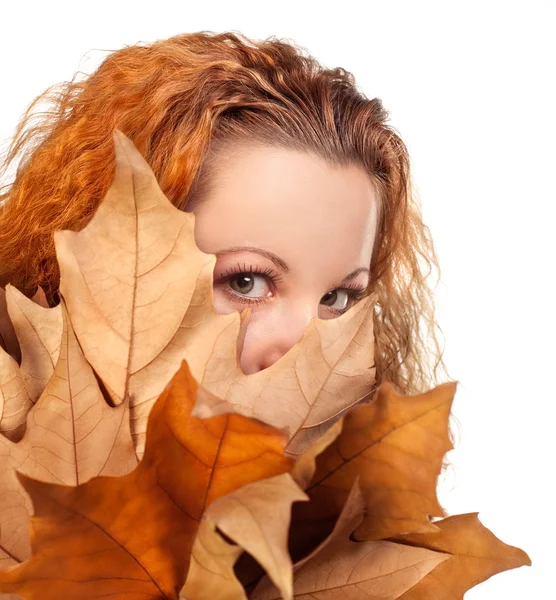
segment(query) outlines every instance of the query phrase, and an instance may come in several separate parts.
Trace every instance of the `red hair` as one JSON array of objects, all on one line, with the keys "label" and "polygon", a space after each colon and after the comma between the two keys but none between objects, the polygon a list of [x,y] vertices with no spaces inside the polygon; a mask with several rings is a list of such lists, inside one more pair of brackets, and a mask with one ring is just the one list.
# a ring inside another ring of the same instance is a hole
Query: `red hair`
[{"label": "red hair", "polygon": [[[130,138],[151,166],[163,192],[176,207],[189,211],[210,188],[220,146],[235,143],[259,143],[311,152],[334,165],[357,164],[363,166],[376,187],[380,200],[380,220],[372,259],[369,291],[379,294],[375,314],[375,348],[378,384],[388,379],[404,394],[422,393],[438,382],[438,365],[445,369],[437,338],[434,296],[426,281],[433,267],[441,273],[429,230],[425,225],[411,184],[409,155],[400,135],[387,123],[389,116],[378,98],[370,99],[357,89],[353,75],[341,68],[327,69],[293,43],[271,37],[257,43],[234,31],[218,34],[206,31],[184,34],[150,44],[126,47],[110,54],[91,76],[49,88],[31,104],[21,120],[4,161],[3,172],[18,161],[16,177],[0,196],[0,286],[10,282],[29,296],[41,285],[52,307],[58,300],[59,274],[52,233],[61,229],[79,230],[86,225],[110,186],[114,171],[113,129],[117,128]],[[36,108],[46,101],[51,107],[37,118]]]}]

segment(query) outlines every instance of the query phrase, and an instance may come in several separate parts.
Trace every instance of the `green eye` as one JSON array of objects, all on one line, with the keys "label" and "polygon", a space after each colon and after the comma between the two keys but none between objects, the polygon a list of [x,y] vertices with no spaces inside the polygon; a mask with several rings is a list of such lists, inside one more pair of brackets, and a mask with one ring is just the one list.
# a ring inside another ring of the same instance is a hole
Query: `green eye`
[{"label": "green eye", "polygon": [[[230,279],[230,287],[235,291],[242,294],[246,294],[250,292],[253,288],[253,277],[248,275],[241,275]],[[237,290],[234,285],[235,284],[237,285]]]},{"label": "green eye", "polygon": [[335,289],[334,291],[328,293],[324,296],[323,297],[323,303],[326,304],[327,304],[327,300],[333,299],[332,300],[332,302],[333,304],[336,299],[336,295],[337,296]]},{"label": "green eye", "polygon": [[349,298],[349,294],[344,290],[338,289],[332,291],[328,293],[322,298],[321,303],[327,306],[333,306],[338,300],[338,292],[344,292],[345,298],[340,307],[333,307],[337,310],[344,310],[348,304]]}]

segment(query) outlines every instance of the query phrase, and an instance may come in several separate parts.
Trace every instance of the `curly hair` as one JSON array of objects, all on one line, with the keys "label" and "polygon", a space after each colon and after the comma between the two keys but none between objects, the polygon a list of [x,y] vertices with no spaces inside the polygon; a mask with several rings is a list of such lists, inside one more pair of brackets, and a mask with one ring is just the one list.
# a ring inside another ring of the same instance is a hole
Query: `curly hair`
[{"label": "curly hair", "polygon": [[[388,379],[404,394],[420,394],[439,382],[438,366],[446,370],[437,338],[434,296],[427,280],[434,266],[441,273],[429,228],[424,225],[411,178],[408,151],[398,132],[387,123],[389,115],[379,98],[369,99],[357,89],[353,75],[342,68],[327,69],[296,44],[273,36],[256,42],[237,32],[216,33],[203,31],[178,35],[165,40],[128,46],[109,54],[94,73],[49,88],[31,103],[21,120],[3,161],[1,175],[12,165],[19,165],[12,183],[0,189],[0,285],[11,283],[30,297],[41,285],[51,307],[58,303],[59,272],[52,234],[59,229],[79,230],[86,225],[109,188],[114,174],[113,130],[117,128],[130,138],[151,166],[163,192],[177,208],[190,211],[208,190],[217,165],[218,148],[226,144],[255,142],[313,153],[333,165],[359,164],[365,168],[379,193],[380,215],[367,293],[379,294],[374,316],[375,338],[376,386]],[[49,107],[41,113],[36,109],[45,102]]]}]

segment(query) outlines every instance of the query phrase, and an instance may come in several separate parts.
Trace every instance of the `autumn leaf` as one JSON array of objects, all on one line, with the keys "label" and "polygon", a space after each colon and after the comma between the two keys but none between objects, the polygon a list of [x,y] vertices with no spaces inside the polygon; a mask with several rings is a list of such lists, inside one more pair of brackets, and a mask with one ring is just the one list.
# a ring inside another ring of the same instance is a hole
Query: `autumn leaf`
[{"label": "autumn leaf", "polygon": [[239,546],[228,542],[217,532],[216,525],[209,515],[211,507],[209,507],[200,524],[192,550],[189,570],[185,584],[180,593],[180,600],[247,600],[247,596],[243,587],[234,572],[234,564],[244,550]]},{"label": "autumn leaf", "polygon": [[11,322],[7,308],[6,293],[4,288],[0,287],[0,348],[8,354],[19,364],[21,361],[21,352],[15,331]]},{"label": "autumn leaf", "polygon": [[316,461],[318,456],[329,446],[335,441],[342,431],[343,420],[337,421],[309,446],[305,450],[297,459],[292,472],[292,477],[304,491],[309,486],[314,476],[316,468]]},{"label": "autumn leaf", "polygon": [[196,398],[197,383],[191,375],[188,364],[184,362],[151,411],[144,456],[138,466],[129,474],[119,477],[98,477],[76,487],[59,486],[41,482],[20,474],[18,478],[32,499],[35,512],[31,533],[32,557],[22,565],[0,573],[0,592],[21,594],[26,600],[37,599],[46,600],[67,597],[77,600],[108,595],[114,598],[177,597],[185,579],[192,545],[202,513],[216,498],[223,496],[246,484],[291,470],[293,460],[284,456],[285,437],[269,426],[239,415],[223,415],[206,420],[191,417],[190,412]]},{"label": "autumn leaf", "polygon": [[[61,310],[59,306],[49,309],[28,298],[13,286],[9,285],[1,293],[1,306],[5,301],[6,307],[4,312],[0,306],[1,329],[8,350],[0,347],[0,432],[13,441],[18,441],[22,436],[25,429],[25,421],[28,412],[43,391],[51,376],[59,354],[62,326]],[[21,355],[21,364],[18,364],[17,355]],[[18,338],[14,339],[9,326]]]},{"label": "autumn leaf", "polygon": [[60,351],[52,378],[27,417],[27,427],[22,440],[17,444],[0,435],[0,564],[3,568],[21,563],[29,557],[29,520],[32,513],[31,502],[16,475],[16,471],[45,482],[75,486],[99,475],[123,475],[135,467],[136,459],[129,429],[129,410],[126,404],[113,408],[106,403],[90,365],[86,361],[75,338],[62,300],[58,310],[63,318]]},{"label": "autumn leaf", "polygon": [[218,400],[213,416],[230,410],[259,419],[285,431],[290,441],[288,452],[298,454],[346,411],[372,393],[375,376],[373,332],[373,308],[378,296],[372,293],[339,318],[328,320],[313,319],[308,325],[301,340],[273,366],[248,376],[241,371],[238,355],[251,310],[219,316],[214,310],[212,286],[215,256],[201,252],[195,244],[194,231],[195,215],[175,208],[161,191],[149,166],[128,138],[117,130],[114,134],[116,165],[113,183],[88,225],[79,232],[61,231],[55,232],[55,244],[61,274],[60,291],[65,300],[79,341],[89,362],[105,385],[114,406],[130,396],[132,430],[138,454],[142,453],[145,428],[150,408],[183,359],[187,359],[193,376]]},{"label": "autumn leaf", "polygon": [[[117,130],[114,135],[116,153],[116,168],[113,182],[90,222],[80,232],[56,231],[54,237],[61,277],[60,290],[66,302],[80,344],[88,361],[102,380],[115,406],[130,396],[132,430],[138,453],[142,454],[148,413],[154,402],[186,356],[192,373],[198,380],[206,361],[205,357],[220,330],[240,320],[236,313],[207,320],[206,316],[213,313],[210,294],[215,257],[199,251],[194,242],[192,215],[176,209],[162,193],[150,168],[130,141]],[[195,336],[198,342],[192,352],[186,352]]]},{"label": "autumn leaf", "polygon": [[435,523],[438,529],[436,532],[406,534],[392,539],[397,542],[451,554],[450,559],[439,565],[429,574],[403,595],[399,600],[463,600],[465,592],[494,575],[503,571],[531,564],[530,558],[523,550],[506,544],[499,539],[478,520],[478,513],[469,513],[449,517]]},{"label": "autumn leaf", "polygon": [[306,490],[311,500],[309,504],[297,504],[294,510],[294,521],[299,523],[296,533],[302,539],[312,536],[315,528],[325,530],[340,512],[355,480],[359,476],[367,515],[355,533],[355,538],[361,540],[381,539],[403,532],[436,530],[435,525],[430,522],[429,515],[445,516],[436,496],[437,479],[441,469],[443,455],[452,447],[448,435],[448,419],[456,387],[453,382],[440,385],[426,393],[410,397],[398,394],[392,384],[386,382],[380,386],[372,403],[355,407],[344,417],[341,434],[316,458],[316,470]]},{"label": "autumn leaf", "polygon": [[[6,290],[0,286],[0,347],[8,353],[19,365],[21,362],[21,349],[12,323],[8,311],[6,296]],[[31,300],[35,303],[45,308],[50,308],[43,289],[39,286]]]},{"label": "autumn leaf", "polygon": [[223,334],[219,340],[214,354],[208,362],[203,383],[218,399],[218,404],[211,414],[233,410],[242,414],[260,419],[284,430],[290,439],[287,449],[288,453],[298,456],[315,440],[325,433],[327,429],[352,407],[370,397],[374,391],[375,372],[373,336],[373,308],[378,296],[372,293],[338,318],[330,320],[311,319],[300,340],[283,356],[268,368],[248,376],[244,376],[232,351],[234,347],[231,329]]},{"label": "autumn leaf", "polygon": [[[354,542],[350,539],[350,535],[363,519],[364,504],[357,480],[346,499],[346,503],[331,534],[315,551],[295,565],[294,586],[294,598],[301,600],[322,600],[341,597],[347,600],[356,600],[384,598],[397,598],[424,577],[439,564],[448,559],[449,555],[424,548],[411,547],[387,541]],[[266,576],[259,584],[252,595],[252,600],[278,600],[282,597]]]},{"label": "autumn leaf", "polygon": [[307,501],[307,497],[296,484],[288,472],[280,475],[248,484],[214,502],[205,513],[209,520],[202,533],[200,528],[192,553],[193,560],[182,595],[189,600],[224,600],[228,598],[243,598],[237,591],[243,588],[233,573],[233,565],[238,557],[230,548],[214,538],[218,536],[215,526],[241,548],[249,553],[263,567],[286,600],[292,599],[292,565],[288,550],[288,530],[291,517],[291,504],[297,501]]}]

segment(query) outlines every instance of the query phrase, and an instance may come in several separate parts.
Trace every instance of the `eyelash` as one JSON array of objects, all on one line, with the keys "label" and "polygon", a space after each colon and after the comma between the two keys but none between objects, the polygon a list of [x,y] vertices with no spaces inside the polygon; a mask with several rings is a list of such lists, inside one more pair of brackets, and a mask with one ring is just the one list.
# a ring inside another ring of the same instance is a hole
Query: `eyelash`
[{"label": "eyelash", "polygon": [[[248,269],[245,263],[242,265],[239,263],[219,275],[218,282],[222,284],[226,284],[235,276],[239,275],[258,274],[263,275],[270,279],[273,285],[284,280],[275,272],[271,268],[261,269],[259,267],[251,265]],[[340,310],[327,307],[333,314],[340,316],[346,312],[365,294],[366,287],[354,284],[333,289],[329,293],[333,291],[347,291],[350,302],[345,310]],[[235,301],[251,305],[268,301],[264,298],[249,298],[242,296],[235,292],[225,285],[224,290],[227,295]]]}]

